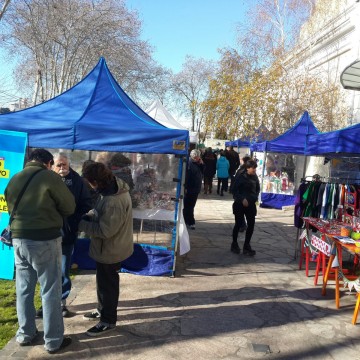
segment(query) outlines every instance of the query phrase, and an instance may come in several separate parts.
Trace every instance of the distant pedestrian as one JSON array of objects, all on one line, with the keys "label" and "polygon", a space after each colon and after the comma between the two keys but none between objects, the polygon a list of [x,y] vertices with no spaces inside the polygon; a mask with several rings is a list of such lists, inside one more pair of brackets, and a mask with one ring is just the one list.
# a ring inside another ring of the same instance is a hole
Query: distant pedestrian
[{"label": "distant pedestrian", "polygon": [[[234,180],[232,185],[230,188],[230,192],[233,193],[234,191],[234,187],[237,182],[238,178],[241,174],[242,173],[246,171],[246,162],[252,159],[251,158],[251,157],[247,155],[241,159],[241,165],[237,171],[234,177]],[[239,220],[241,224],[239,228],[239,232],[243,232],[245,231],[247,227],[245,219],[245,215],[243,213],[243,217],[241,221]]]},{"label": "distant pedestrian", "polygon": [[255,223],[255,219],[257,212],[256,204],[260,191],[260,186],[258,178],[256,174],[257,163],[253,160],[248,160],[245,165],[245,171],[241,172],[238,177],[237,177],[233,187],[233,196],[234,200],[233,207],[233,213],[235,216],[235,224],[233,229],[232,238],[231,251],[238,254],[241,252],[237,240],[240,227],[243,226],[244,216],[245,215],[247,223],[247,227],[245,235],[245,240],[243,248],[243,254],[245,255],[254,256],[257,252],[251,248],[250,243],[253,234]]},{"label": "distant pedestrian", "polygon": [[216,165],[218,182],[217,187],[217,194],[220,194],[220,196],[223,196],[225,190],[226,190],[228,182],[229,174],[229,166],[230,168],[229,162],[226,158],[223,150],[220,151],[220,156],[218,160]]},{"label": "distant pedestrian", "polygon": [[252,159],[251,158],[249,155],[245,155],[241,160],[241,164],[237,171],[236,172],[235,177],[236,175],[236,174],[241,172],[245,170],[246,170],[246,162]]},{"label": "distant pedestrian", "polygon": [[212,192],[213,179],[216,173],[216,167],[217,159],[215,155],[212,151],[212,147],[209,147],[205,152],[202,158],[205,167],[204,170],[204,194],[211,194]]},{"label": "distant pedestrian", "polygon": [[233,146],[229,146],[225,153],[225,155],[229,162],[230,166],[229,170],[230,182],[230,189],[233,182],[235,174],[240,165],[240,162],[239,155],[233,148]]},{"label": "distant pedestrian", "polygon": [[37,281],[40,283],[43,313],[43,321],[45,348],[51,354],[70,345],[71,337],[64,337],[64,326],[61,307],[62,282],[61,277],[61,229],[63,225],[63,219],[74,213],[75,209],[75,201],[73,195],[62,180],[60,176],[49,170],[54,163],[52,154],[44,149],[36,149],[30,154],[29,161],[22,171],[13,176],[4,192],[10,213],[13,209],[16,201],[25,184],[30,180],[26,189],[18,204],[15,216],[11,224],[13,238],[16,272],[16,289],[17,315],[19,326],[16,335],[16,341],[22,346],[31,345],[38,332],[35,320],[34,294]]},{"label": "distant pedestrian", "polygon": [[89,235],[91,239],[89,256],[96,261],[97,310],[83,314],[85,320],[100,321],[85,333],[93,337],[101,335],[115,329],[117,318],[117,308],[120,291],[119,278],[119,272],[121,268],[121,262],[128,258],[133,252],[133,227],[132,206],[129,191],[129,187],[122,179],[118,178],[102,163],[95,163],[86,166],[83,175],[94,189],[100,193],[99,198],[95,206],[79,223],[79,229]]},{"label": "distant pedestrian", "polygon": [[186,224],[193,230],[195,230],[195,225],[194,210],[197,200],[198,196],[201,191],[203,175],[204,171],[204,165],[202,160],[200,151],[197,148],[191,151],[189,160],[187,165],[185,185],[184,205],[183,212],[184,220]]}]

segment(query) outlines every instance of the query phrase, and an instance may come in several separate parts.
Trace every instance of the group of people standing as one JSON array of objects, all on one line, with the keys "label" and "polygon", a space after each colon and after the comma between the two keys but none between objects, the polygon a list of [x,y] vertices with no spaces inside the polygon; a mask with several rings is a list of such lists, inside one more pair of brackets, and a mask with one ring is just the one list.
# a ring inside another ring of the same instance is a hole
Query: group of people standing
[{"label": "group of people standing", "polygon": [[[218,155],[214,154],[211,148],[206,149],[202,156],[199,149],[191,150],[190,157],[187,166],[185,183],[183,215],[185,223],[193,230],[195,230],[195,223],[194,210],[198,196],[201,191],[203,179],[204,183],[204,194],[211,194],[213,179],[216,173],[218,179],[217,192],[222,197],[227,190],[232,193],[234,201],[233,206],[233,213],[235,217],[235,223],[232,234],[232,241],[230,249],[233,253],[240,254],[241,250],[238,244],[238,232],[245,232],[245,239],[243,247],[243,255],[255,256],[256,252],[250,245],[254,229],[257,210],[256,204],[260,193],[260,184],[256,173],[257,161],[248,156],[242,157],[242,164],[240,167],[240,159],[238,153],[231,147],[227,150],[221,150]],[[229,176],[230,178],[230,189],[228,188]]]},{"label": "group of people standing", "polygon": [[[64,326],[63,317],[70,315],[65,302],[71,290],[70,270],[71,258],[78,232],[83,231],[91,238],[89,256],[96,261],[97,310],[83,315],[84,319],[99,321],[96,325],[87,330],[87,336],[97,336],[105,332],[115,329],[119,294],[119,273],[121,262],[133,254],[133,231],[132,208],[129,187],[126,182],[115,176],[109,168],[100,162],[90,161],[83,168],[82,177],[71,168],[69,159],[65,153],[52,154],[44,149],[36,149],[30,155],[24,169],[13,176],[5,190],[5,196],[12,219],[11,226],[15,258],[16,274],[16,304],[19,327],[16,334],[16,341],[21,346],[30,346],[38,334],[35,320],[36,316],[43,318],[45,348],[50,355],[72,344],[71,337],[64,336]],[[36,311],[34,304],[36,282],[40,282],[42,307]]]}]

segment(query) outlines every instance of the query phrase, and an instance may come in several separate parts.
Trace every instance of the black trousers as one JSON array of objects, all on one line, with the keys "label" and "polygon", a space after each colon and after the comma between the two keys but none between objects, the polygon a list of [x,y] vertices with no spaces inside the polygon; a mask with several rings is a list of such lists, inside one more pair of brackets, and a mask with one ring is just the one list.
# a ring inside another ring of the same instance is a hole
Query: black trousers
[{"label": "black trousers", "polygon": [[97,309],[101,316],[100,319],[101,321],[106,323],[115,325],[117,320],[117,309],[120,289],[119,278],[119,272],[121,267],[121,263],[109,264],[105,264],[96,262],[96,277],[97,293],[98,305]]},{"label": "black trousers", "polygon": [[186,225],[195,225],[194,210],[197,200],[198,196],[197,192],[196,194],[191,194],[187,193],[184,197],[184,203],[183,214],[184,220]]},{"label": "black trousers", "polygon": [[213,176],[204,176],[204,193],[208,193],[206,192],[212,193]]},{"label": "black trousers", "polygon": [[235,217],[235,223],[232,234],[233,242],[237,242],[238,234],[240,228],[245,226],[244,217],[246,217],[247,227],[245,235],[245,239],[244,246],[249,245],[254,231],[255,222],[255,218],[257,213],[256,204],[250,202],[248,207],[244,207],[241,201],[235,201],[233,204],[233,213]]},{"label": "black trousers", "polygon": [[223,191],[227,191],[228,187],[228,178],[218,178],[217,193],[219,193],[220,191],[220,187],[221,185],[221,193],[223,193]]}]

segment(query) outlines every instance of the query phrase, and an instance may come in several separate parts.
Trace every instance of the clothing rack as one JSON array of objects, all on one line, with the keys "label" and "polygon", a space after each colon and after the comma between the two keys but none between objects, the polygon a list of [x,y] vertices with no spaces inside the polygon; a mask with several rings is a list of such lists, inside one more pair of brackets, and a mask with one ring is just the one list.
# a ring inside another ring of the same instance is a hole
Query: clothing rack
[{"label": "clothing rack", "polygon": [[[318,182],[334,184],[339,184],[348,186],[360,184],[360,178],[341,177],[333,176],[326,177],[316,174],[311,176],[306,176],[301,179],[301,183],[310,183],[315,181]],[[353,209],[353,213],[355,213],[356,205],[358,202],[357,196],[358,196],[356,191],[346,191],[345,195],[345,199],[347,199],[347,196],[354,196],[354,206],[348,203],[344,213],[346,215],[348,210],[347,208]],[[294,258],[296,259],[301,249],[298,248],[300,232],[300,230],[298,227],[297,231],[295,243],[295,253]]]},{"label": "clothing rack", "polygon": [[[318,181],[326,182],[341,183],[356,182],[360,183],[360,178],[338,177],[322,177],[318,175],[314,175],[312,176],[307,176],[303,178],[301,178],[301,182],[305,182]],[[311,178],[311,180],[307,180],[307,178]]]},{"label": "clothing rack", "polygon": [[341,177],[327,177],[324,179],[328,179],[325,181],[330,182],[338,182],[336,183],[352,182],[352,183],[356,182],[360,183],[360,178],[353,178],[345,177],[347,178]]},{"label": "clothing rack", "polygon": [[[319,176],[321,175],[316,174],[311,176],[306,176],[302,178],[301,177],[301,182],[305,182],[318,181],[326,178]],[[310,178],[308,181],[307,178]]]}]

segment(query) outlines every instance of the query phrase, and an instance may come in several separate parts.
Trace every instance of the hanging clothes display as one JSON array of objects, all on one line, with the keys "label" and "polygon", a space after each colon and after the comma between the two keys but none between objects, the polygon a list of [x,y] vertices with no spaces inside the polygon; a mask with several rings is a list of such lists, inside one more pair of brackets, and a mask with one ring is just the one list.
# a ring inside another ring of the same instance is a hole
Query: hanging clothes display
[{"label": "hanging clothes display", "polygon": [[320,179],[310,181],[302,180],[297,193],[295,202],[294,225],[298,228],[303,227],[302,217],[310,217],[328,220],[335,219],[337,216],[337,211],[338,205],[342,205],[344,209],[345,214],[352,215],[356,215],[355,210],[359,208],[359,203],[360,185],[356,184],[344,184],[341,178],[334,179],[329,178],[327,182],[320,181]]}]

